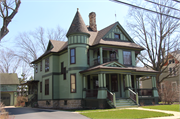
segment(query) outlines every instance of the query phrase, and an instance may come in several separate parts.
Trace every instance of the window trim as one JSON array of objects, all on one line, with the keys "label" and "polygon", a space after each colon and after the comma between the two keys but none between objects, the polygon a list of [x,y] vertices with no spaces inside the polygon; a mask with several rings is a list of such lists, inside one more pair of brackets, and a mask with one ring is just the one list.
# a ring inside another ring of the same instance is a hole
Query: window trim
[{"label": "window trim", "polygon": [[[71,48],[70,51],[70,64],[76,64],[76,49],[74,48]],[[73,50],[74,49],[74,57],[73,55],[74,59],[74,63],[72,63],[71,58],[72,57],[71,54],[71,50]]]},{"label": "window trim", "polygon": [[[49,95],[49,79],[46,79],[45,82],[45,95]],[[46,81],[48,81],[48,87],[46,87],[47,85]],[[47,89],[48,89],[48,90],[47,91]]]},{"label": "window trim", "polygon": [[[125,50],[123,50],[123,65],[129,66],[133,66],[132,65],[132,55],[131,51]],[[130,61],[131,63],[129,64],[124,64],[124,52],[130,52]]]},{"label": "window trim", "polygon": [[[76,74],[70,74],[70,93],[76,93]],[[73,92],[71,91],[72,87],[71,82],[71,75],[74,75],[75,77],[75,92]]]}]

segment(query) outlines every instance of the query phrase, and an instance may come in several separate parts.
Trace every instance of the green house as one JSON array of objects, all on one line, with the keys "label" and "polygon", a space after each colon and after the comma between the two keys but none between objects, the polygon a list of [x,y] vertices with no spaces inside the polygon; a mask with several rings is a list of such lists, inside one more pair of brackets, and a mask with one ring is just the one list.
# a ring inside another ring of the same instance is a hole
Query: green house
[{"label": "green house", "polygon": [[[28,84],[31,94],[29,96],[29,102],[35,97],[39,107],[50,108],[61,108],[65,109],[78,108],[110,108],[124,106],[136,106],[142,102],[146,104],[158,103],[158,95],[156,87],[156,71],[134,66],[136,57],[144,48],[136,44],[133,40],[118,22],[112,24],[99,31],[97,30],[96,21],[96,14],[93,12],[89,14],[89,26],[86,26],[78,10],[77,11],[74,18],[66,35],[68,39],[68,42],[60,41],[50,40],[45,53],[36,60],[31,63],[34,64],[34,81],[30,81]],[[153,85],[150,89],[139,89],[139,77],[151,77],[150,79]]]},{"label": "green house", "polygon": [[16,73],[0,73],[0,90],[1,102],[6,106],[11,106],[16,105],[17,101],[17,88],[19,84],[19,81]]}]

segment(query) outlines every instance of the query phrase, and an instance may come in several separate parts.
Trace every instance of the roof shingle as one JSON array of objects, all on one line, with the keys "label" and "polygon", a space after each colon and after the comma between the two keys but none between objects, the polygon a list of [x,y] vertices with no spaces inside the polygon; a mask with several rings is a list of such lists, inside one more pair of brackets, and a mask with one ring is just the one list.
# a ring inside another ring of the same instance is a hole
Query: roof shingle
[{"label": "roof shingle", "polygon": [[84,33],[89,35],[88,30],[81,16],[81,15],[78,10],[77,10],[76,14],[74,18],[68,31],[66,36],[68,37],[70,35],[76,33]]}]

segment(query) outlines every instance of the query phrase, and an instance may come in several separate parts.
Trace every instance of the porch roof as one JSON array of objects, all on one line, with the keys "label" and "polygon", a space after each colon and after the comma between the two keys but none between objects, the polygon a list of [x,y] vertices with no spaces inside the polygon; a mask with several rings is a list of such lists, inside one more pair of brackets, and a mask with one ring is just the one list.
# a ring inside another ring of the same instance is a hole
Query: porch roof
[{"label": "porch roof", "polygon": [[[132,72],[140,72],[153,73],[157,73],[159,72],[145,67],[129,67],[125,66],[120,63],[116,61],[111,61],[106,63],[93,67],[89,68],[85,70],[78,72],[80,73],[84,73],[95,70],[101,69],[105,69],[120,70],[128,70]],[[113,62],[117,64],[119,64],[119,66],[114,66],[116,67],[110,66],[106,66],[109,64],[113,64]]]},{"label": "porch roof", "polygon": [[36,83],[40,81],[36,80],[31,80],[33,81],[28,81],[24,83],[20,84],[21,85],[26,85]]}]

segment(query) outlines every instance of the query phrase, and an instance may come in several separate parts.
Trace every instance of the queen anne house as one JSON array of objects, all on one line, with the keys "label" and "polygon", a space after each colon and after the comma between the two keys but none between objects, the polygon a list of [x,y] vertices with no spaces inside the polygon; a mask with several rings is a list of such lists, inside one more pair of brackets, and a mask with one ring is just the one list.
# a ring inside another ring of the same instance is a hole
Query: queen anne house
[{"label": "queen anne house", "polygon": [[[36,60],[31,63],[35,65],[34,74],[34,80],[28,82],[30,92],[29,97],[30,102],[35,96],[39,107],[52,108],[62,108],[66,109],[75,108],[109,108],[127,106],[137,106],[140,102],[144,102],[146,104],[152,104],[152,102],[158,103],[158,95],[156,87],[156,71],[140,67],[135,67],[135,61],[136,57],[144,48],[136,44],[133,40],[118,22],[112,24],[99,31],[97,30],[96,21],[96,15],[93,11],[89,15],[89,26],[86,26],[78,9],[66,35],[68,39],[68,42],[51,40],[50,39],[46,52]],[[148,94],[144,95],[146,90],[147,89],[139,89],[139,77],[150,76],[151,83],[153,84]]]}]

